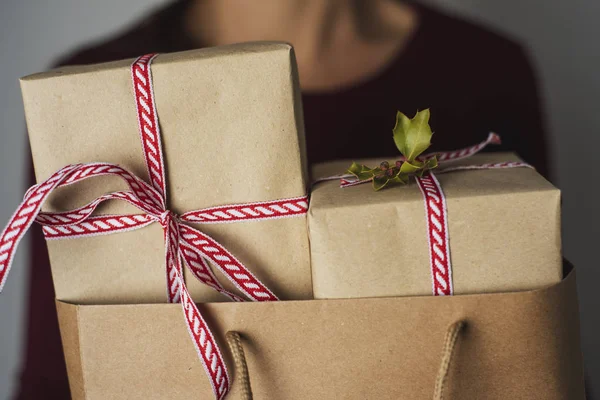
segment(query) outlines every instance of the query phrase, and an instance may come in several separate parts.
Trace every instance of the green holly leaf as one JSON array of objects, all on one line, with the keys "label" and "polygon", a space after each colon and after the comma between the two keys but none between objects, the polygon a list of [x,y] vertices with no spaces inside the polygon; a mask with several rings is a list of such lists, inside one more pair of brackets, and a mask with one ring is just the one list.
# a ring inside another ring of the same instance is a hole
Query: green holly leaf
[{"label": "green holly leaf", "polygon": [[423,163],[417,160],[412,161],[414,162],[409,162],[407,161],[403,162],[400,168],[400,174],[407,175],[415,173],[423,168]]},{"label": "green holly leaf", "polygon": [[396,124],[393,130],[393,138],[399,150],[404,155],[404,160],[391,163],[387,161],[382,162],[379,167],[372,168],[354,162],[347,171],[362,181],[373,179],[373,190],[381,190],[391,182],[405,184],[409,182],[411,176],[421,176],[427,171],[437,167],[437,157],[432,157],[424,160],[418,158],[431,144],[432,131],[429,125],[430,111],[426,109],[417,113],[412,119],[400,112],[397,113]]},{"label": "green holly leaf", "polygon": [[427,159],[424,164],[424,170],[430,170],[435,168],[439,165],[438,164],[437,156],[434,156],[434,157]]},{"label": "green holly leaf", "polygon": [[390,179],[390,183],[391,182],[403,184],[407,184],[409,181],[409,176],[407,175],[401,175],[399,172],[396,176]]},{"label": "green holly leaf", "polygon": [[385,176],[381,177],[382,176],[376,176],[374,177],[373,178],[373,187],[375,191],[378,191],[382,189],[389,183],[390,180],[391,179]]},{"label": "green holly leaf", "polygon": [[372,169],[364,165],[359,164],[354,161],[349,168],[347,172],[355,176],[360,180],[364,180],[371,179],[377,172],[378,168]]},{"label": "green holly leaf", "polygon": [[411,120],[407,116],[400,112],[397,113],[396,124],[393,130],[393,138],[397,147],[409,163],[413,163],[419,155],[423,153],[431,144],[432,131],[429,125],[430,112],[428,108],[417,113]]}]

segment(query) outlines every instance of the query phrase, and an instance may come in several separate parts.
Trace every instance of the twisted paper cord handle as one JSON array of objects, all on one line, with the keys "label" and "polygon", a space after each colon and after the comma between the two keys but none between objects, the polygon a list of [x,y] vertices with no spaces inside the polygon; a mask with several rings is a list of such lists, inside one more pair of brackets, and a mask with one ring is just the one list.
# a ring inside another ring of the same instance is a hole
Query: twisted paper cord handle
[{"label": "twisted paper cord handle", "polygon": [[241,340],[241,337],[239,333],[235,331],[230,331],[226,333],[226,339],[233,357],[235,366],[235,376],[240,384],[241,388],[241,400],[253,400],[253,396],[251,387],[249,374],[244,351]]},{"label": "twisted paper cord handle", "polygon": [[443,400],[445,385],[446,380],[449,372],[449,368],[454,354],[459,336],[467,324],[463,321],[458,321],[449,326],[445,339],[440,366],[435,383],[433,400]]},{"label": "twisted paper cord handle", "polygon": [[[443,396],[445,387],[445,383],[449,372],[449,368],[454,354],[459,336],[466,324],[464,321],[457,321],[449,326],[445,338],[440,365],[435,382],[433,400],[443,400]],[[226,333],[226,339],[233,357],[235,365],[235,375],[241,387],[242,396],[242,400],[252,400],[253,398],[248,368],[242,343],[240,334],[235,331],[230,331]]]}]

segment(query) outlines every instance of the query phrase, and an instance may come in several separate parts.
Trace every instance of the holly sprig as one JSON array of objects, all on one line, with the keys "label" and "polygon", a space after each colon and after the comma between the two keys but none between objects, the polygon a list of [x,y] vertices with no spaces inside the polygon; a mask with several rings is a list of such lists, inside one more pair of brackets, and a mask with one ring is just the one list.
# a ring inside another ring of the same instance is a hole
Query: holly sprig
[{"label": "holly sprig", "polygon": [[353,162],[347,171],[361,181],[372,180],[374,190],[379,191],[390,183],[408,184],[411,176],[422,176],[425,172],[438,166],[437,157],[433,156],[422,160],[419,156],[430,147],[433,133],[429,124],[430,113],[429,108],[418,112],[412,119],[400,112],[397,113],[395,126],[393,130],[393,139],[398,149],[402,155],[401,159],[394,162],[383,161],[379,167],[373,168]]}]

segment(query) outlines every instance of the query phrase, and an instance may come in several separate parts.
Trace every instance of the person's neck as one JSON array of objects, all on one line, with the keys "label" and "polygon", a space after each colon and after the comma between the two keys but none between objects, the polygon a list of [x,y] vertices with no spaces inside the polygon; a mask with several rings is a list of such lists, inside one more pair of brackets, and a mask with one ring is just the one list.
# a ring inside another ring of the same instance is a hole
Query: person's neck
[{"label": "person's neck", "polygon": [[[194,0],[187,12],[186,30],[195,42],[207,46],[213,46],[248,41],[260,41],[264,40],[283,41],[291,43],[295,49],[303,85],[312,87],[327,86],[331,78],[327,73],[319,78],[316,70],[331,66],[333,70],[340,69],[333,64],[351,62],[352,57],[370,56],[369,51],[385,46],[392,46],[394,50],[402,46],[403,40],[414,30],[415,16],[411,8],[395,0],[199,0]],[[349,54],[346,59],[340,54]]]}]

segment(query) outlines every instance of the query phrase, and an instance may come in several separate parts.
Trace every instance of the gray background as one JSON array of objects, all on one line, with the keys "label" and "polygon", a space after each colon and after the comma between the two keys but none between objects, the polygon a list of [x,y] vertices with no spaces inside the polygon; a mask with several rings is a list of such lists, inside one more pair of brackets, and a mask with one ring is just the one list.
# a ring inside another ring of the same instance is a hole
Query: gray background
[{"label": "gray background", "polygon": [[[557,183],[563,191],[563,218],[564,254],[577,266],[582,318],[582,335],[586,367],[592,380],[600,380],[600,342],[594,339],[600,335],[600,314],[596,309],[596,279],[600,279],[597,257],[593,256],[600,234],[596,179],[600,176],[595,158],[600,148],[600,115],[598,111],[600,90],[600,53],[596,48],[600,33],[600,0],[427,0],[441,8],[482,22],[522,42],[530,48],[532,59],[540,77],[549,131],[552,139]],[[24,133],[22,107],[18,85],[18,77],[45,69],[56,57],[84,42],[101,37],[115,30],[164,0],[107,0],[91,2],[72,0],[1,0],[0,8],[0,146],[0,226],[4,226],[20,199],[23,192],[26,140]],[[4,292],[0,296],[0,400],[9,399],[18,373],[24,335],[25,273],[26,251],[21,246]],[[594,382],[595,392],[600,392],[600,386]]]}]

